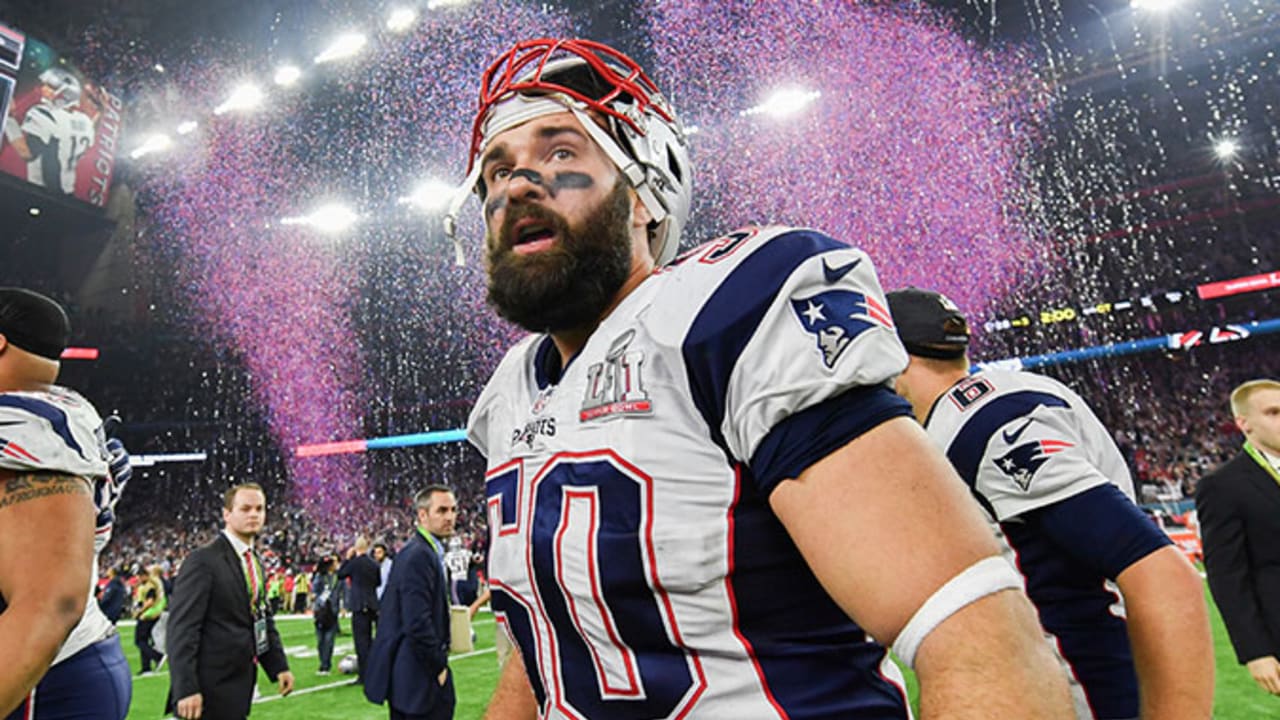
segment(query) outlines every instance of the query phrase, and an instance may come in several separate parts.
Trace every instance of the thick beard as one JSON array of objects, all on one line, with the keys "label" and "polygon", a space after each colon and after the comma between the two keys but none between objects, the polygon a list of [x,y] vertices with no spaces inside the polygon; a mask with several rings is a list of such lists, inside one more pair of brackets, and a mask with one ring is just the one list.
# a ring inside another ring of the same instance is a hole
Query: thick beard
[{"label": "thick beard", "polygon": [[[488,301],[503,318],[532,332],[555,332],[586,327],[598,322],[631,272],[630,199],[626,184],[620,179],[606,198],[578,227],[572,227],[558,214],[534,204],[510,209],[497,237],[488,241]],[[530,255],[519,255],[509,247],[514,223],[530,216],[552,226],[560,241],[555,247]]]}]

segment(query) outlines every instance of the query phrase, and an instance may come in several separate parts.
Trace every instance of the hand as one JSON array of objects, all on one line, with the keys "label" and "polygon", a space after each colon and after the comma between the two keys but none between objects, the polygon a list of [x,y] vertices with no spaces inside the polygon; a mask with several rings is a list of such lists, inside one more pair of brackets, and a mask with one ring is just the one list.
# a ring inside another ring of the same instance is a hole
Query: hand
[{"label": "hand", "polygon": [[349,548],[345,556],[347,560],[348,559],[354,558],[358,552],[354,546]]},{"label": "hand", "polygon": [[293,691],[295,680],[293,674],[289,671],[285,671],[280,673],[277,680],[279,692],[281,696],[287,696]]},{"label": "hand", "polygon": [[1247,667],[1254,680],[1258,685],[1269,693],[1275,695],[1280,695],[1280,663],[1275,656],[1265,656],[1248,662]]},{"label": "hand", "polygon": [[176,715],[184,720],[197,720],[202,717],[203,703],[203,699],[201,693],[197,693],[183,698],[178,701]]},{"label": "hand", "polygon": [[445,685],[448,675],[448,668],[443,669],[438,676],[438,684],[441,686]]},{"label": "hand", "polygon": [[117,489],[117,493],[122,490],[131,478],[132,474],[132,468],[129,454],[121,441],[115,438],[111,438],[106,441],[105,447],[109,454],[109,465],[111,476]]}]

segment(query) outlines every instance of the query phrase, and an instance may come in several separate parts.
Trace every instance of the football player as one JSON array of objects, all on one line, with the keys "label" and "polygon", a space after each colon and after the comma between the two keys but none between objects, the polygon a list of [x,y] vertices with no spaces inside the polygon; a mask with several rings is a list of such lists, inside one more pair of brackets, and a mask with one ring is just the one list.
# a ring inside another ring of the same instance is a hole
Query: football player
[{"label": "football player", "polygon": [[72,391],[54,385],[69,329],[65,313],[54,300],[22,289],[0,287],[0,646],[6,649],[10,665],[0,677],[0,708],[10,719],[43,720],[78,717],[125,718],[131,695],[129,670],[113,625],[92,600],[97,581],[96,554],[110,537],[113,505],[128,478],[128,459],[121,446],[108,449],[101,419],[88,401]]},{"label": "football player", "polygon": [[942,449],[1009,542],[1044,627],[1056,643],[1088,700],[1079,717],[1112,720],[1124,718],[1209,719],[1214,685],[1213,653],[1202,581],[1168,537],[1133,502],[1133,482],[1121,454],[1107,430],[1080,397],[1056,380],[1026,372],[989,369],[970,374],[967,352],[969,329],[964,317],[946,297],[934,292],[910,288],[888,293],[890,309],[911,361],[897,382],[898,391],[909,400],[931,439]]},{"label": "football player", "polygon": [[6,118],[5,133],[15,150],[28,164],[28,180],[32,183],[68,194],[75,192],[77,164],[95,142],[95,116],[81,110],[82,87],[75,75],[62,68],[48,68],[40,74],[41,100],[28,109],[20,126],[13,118]]},{"label": "football player", "polygon": [[[485,226],[489,300],[501,316],[533,332],[510,350],[475,403],[468,436],[486,457],[492,603],[499,621],[512,635],[521,662],[507,662],[488,712],[494,718],[843,717],[908,718],[907,699],[887,646],[919,673],[924,717],[1071,717],[1066,681],[1043,641],[1015,570],[1007,563],[957,478],[913,421],[891,384],[906,363],[868,256],[819,232],[781,227],[744,227],[672,261],[690,208],[692,174],[682,125],[652,82],[633,61],[610,47],[588,41],[539,39],[518,43],[484,74],[465,190],[479,194]],[[447,225],[452,233],[461,200],[455,198]]]}]

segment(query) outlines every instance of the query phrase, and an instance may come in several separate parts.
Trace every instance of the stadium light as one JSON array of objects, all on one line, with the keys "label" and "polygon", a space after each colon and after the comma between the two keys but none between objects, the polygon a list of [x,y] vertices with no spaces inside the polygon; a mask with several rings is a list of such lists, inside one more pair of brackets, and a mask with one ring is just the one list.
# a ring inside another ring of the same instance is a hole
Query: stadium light
[{"label": "stadium light", "polygon": [[740,112],[740,116],[750,116],[758,114],[764,114],[777,118],[782,118],[794,115],[802,110],[822,95],[819,91],[807,91],[795,88],[788,88],[776,91],[762,103]]},{"label": "stadium light", "polygon": [[272,79],[276,85],[284,87],[290,86],[297,82],[301,75],[301,70],[297,67],[293,65],[284,65],[277,68]]},{"label": "stadium light", "polygon": [[181,123],[177,126],[176,131],[179,135],[187,135],[197,129],[198,123],[192,120],[188,120]]},{"label": "stadium light", "polygon": [[386,24],[388,29],[397,33],[406,31],[411,27],[417,18],[417,14],[413,9],[405,7],[399,7],[392,10],[387,20]]},{"label": "stadium light", "polygon": [[252,83],[244,83],[234,88],[226,100],[214,110],[214,115],[221,115],[227,112],[237,110],[248,110],[259,106],[264,98],[262,90]]},{"label": "stadium light", "polygon": [[315,64],[321,64],[351,57],[359,53],[367,43],[367,36],[358,32],[340,34],[323,52],[315,58]]},{"label": "stadium light", "polygon": [[439,180],[432,179],[419,184],[410,195],[400,198],[398,202],[402,204],[406,204],[423,211],[432,212],[442,210],[446,207],[453,194],[457,191],[456,187]]},{"label": "stadium light", "polygon": [[331,203],[319,207],[306,216],[285,217],[280,220],[281,225],[301,225],[311,227],[325,234],[336,234],[344,232],[350,228],[359,220],[359,216],[352,210],[344,205],[337,203]]},{"label": "stadium light", "polygon": [[172,145],[172,140],[168,135],[162,134],[153,134],[145,139],[143,143],[132,151],[129,156],[133,159],[137,159],[149,154],[166,150]]},{"label": "stadium light", "polygon": [[1172,10],[1179,2],[1179,0],[1130,0],[1130,7],[1136,10],[1160,13],[1166,13]]},{"label": "stadium light", "polygon": [[1213,151],[1219,160],[1225,162],[1230,160],[1236,157],[1240,150],[1240,144],[1235,138],[1225,137],[1215,141],[1213,145]]}]

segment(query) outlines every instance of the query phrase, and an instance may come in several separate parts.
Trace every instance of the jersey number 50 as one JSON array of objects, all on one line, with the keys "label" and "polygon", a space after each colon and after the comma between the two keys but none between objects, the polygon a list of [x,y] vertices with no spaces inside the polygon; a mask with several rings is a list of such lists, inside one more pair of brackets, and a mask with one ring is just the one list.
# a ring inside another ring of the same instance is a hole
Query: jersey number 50
[{"label": "jersey number 50", "polygon": [[520,593],[499,576],[492,581],[494,610],[504,619],[520,647],[537,700],[544,709],[549,701],[568,717],[608,717],[620,720],[679,717],[686,713],[706,687],[700,658],[684,649],[669,599],[656,572],[651,478],[609,450],[586,453],[561,453],[548,460],[529,482],[520,462],[498,468],[486,480],[493,553],[518,556],[502,543],[524,542],[524,574],[531,593]]}]

